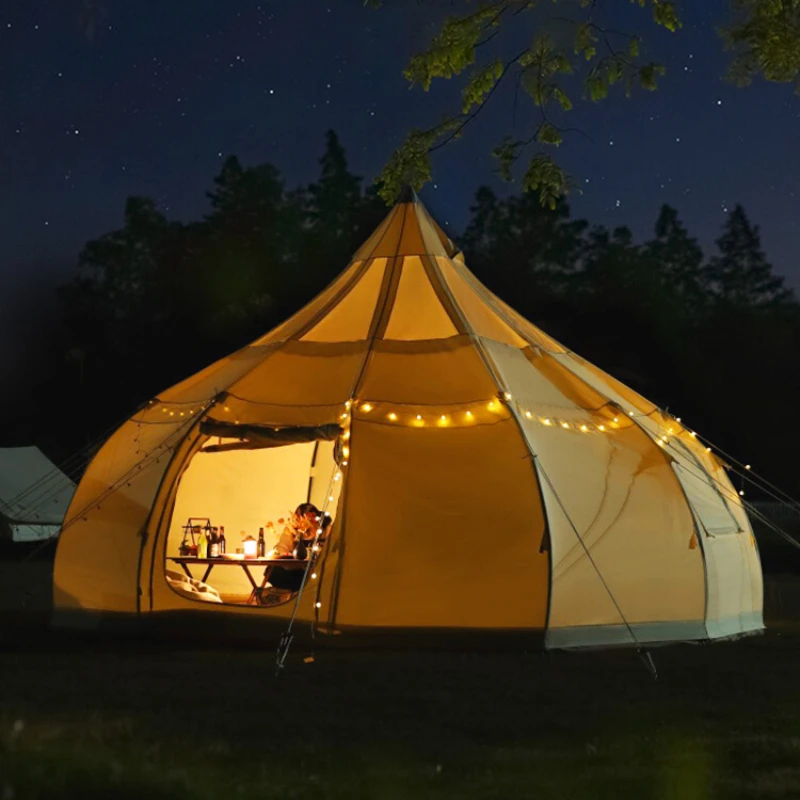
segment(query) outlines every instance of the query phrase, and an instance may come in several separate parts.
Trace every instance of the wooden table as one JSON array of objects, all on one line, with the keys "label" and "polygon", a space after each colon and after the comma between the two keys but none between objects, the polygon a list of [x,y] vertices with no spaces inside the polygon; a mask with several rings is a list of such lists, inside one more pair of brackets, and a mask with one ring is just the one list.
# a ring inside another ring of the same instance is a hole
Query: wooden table
[{"label": "wooden table", "polygon": [[[206,583],[209,576],[214,567],[221,566],[238,566],[242,568],[252,587],[252,591],[247,604],[254,602],[257,590],[264,587],[268,581],[269,575],[272,567],[281,566],[289,568],[296,567],[305,568],[309,561],[290,558],[230,558],[226,557],[210,558],[201,558],[190,556],[169,557],[169,559],[179,565],[190,579],[194,579],[188,565],[195,564],[208,565],[200,582]],[[256,582],[249,567],[265,567],[265,573],[260,585]]]}]

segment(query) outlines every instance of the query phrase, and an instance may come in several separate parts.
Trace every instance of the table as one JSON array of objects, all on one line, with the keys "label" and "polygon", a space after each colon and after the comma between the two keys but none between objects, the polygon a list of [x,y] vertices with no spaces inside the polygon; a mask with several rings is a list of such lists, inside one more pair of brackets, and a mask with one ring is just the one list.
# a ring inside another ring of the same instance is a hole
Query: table
[{"label": "table", "polygon": [[[169,557],[169,559],[182,567],[184,573],[191,579],[195,579],[187,566],[193,564],[208,565],[200,582],[206,583],[209,576],[214,567],[221,566],[240,566],[245,573],[252,587],[252,591],[247,604],[252,604],[255,599],[257,590],[264,587],[268,581],[271,568],[278,565],[289,568],[296,567],[306,568],[308,561],[291,558],[229,558],[225,557],[211,558],[202,558],[191,556]],[[265,574],[260,585],[256,582],[249,567],[265,567]]]}]

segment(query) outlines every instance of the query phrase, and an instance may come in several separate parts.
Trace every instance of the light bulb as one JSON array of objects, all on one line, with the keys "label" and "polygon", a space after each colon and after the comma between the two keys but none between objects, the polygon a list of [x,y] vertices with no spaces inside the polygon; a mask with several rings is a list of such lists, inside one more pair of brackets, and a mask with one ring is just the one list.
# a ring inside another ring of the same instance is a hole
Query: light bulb
[{"label": "light bulb", "polygon": [[580,430],[584,432],[587,432],[588,430],[588,426],[584,424],[580,426]]},{"label": "light bulb", "polygon": [[602,432],[605,431],[605,426],[601,424],[601,425],[598,426],[598,430]]},{"label": "light bulb", "polygon": [[321,602],[318,602],[315,604],[316,608],[321,608]]},{"label": "light bulb", "polygon": [[334,496],[330,495],[328,499],[329,502],[333,502],[334,500]]},{"label": "light bulb", "polygon": [[345,402],[345,407],[348,409],[350,409],[352,405],[352,400],[349,400]]},{"label": "light bulb", "polygon": [[668,441],[668,440],[667,436],[662,436],[661,438],[664,443],[667,443]]},{"label": "light bulb", "polygon": [[342,453],[345,458],[349,457],[349,455],[350,451],[348,446],[344,446],[342,449]]},{"label": "light bulb", "polygon": [[341,420],[342,419],[346,419],[348,418],[348,414],[345,412],[340,415]]},{"label": "light bulb", "polygon": [[751,469],[751,465],[747,464],[746,463],[745,468],[746,470],[750,470]]},{"label": "light bulb", "polygon": [[474,415],[473,414],[471,411],[467,411],[465,414],[466,418],[468,419],[472,419]]},{"label": "light bulb", "polygon": [[618,417],[615,416],[613,419],[614,424],[615,423],[618,423],[619,421]]},{"label": "light bulb", "polygon": [[422,420],[422,416],[419,414],[416,415],[416,420],[420,421]]},{"label": "light bulb", "polygon": [[317,574],[316,573],[312,573],[311,576],[312,579],[316,579],[317,578]]},{"label": "light bulb", "polygon": [[545,426],[550,426],[552,423],[550,419],[548,418],[546,418],[542,421]]},{"label": "light bulb", "polygon": [[693,431],[690,432],[690,437],[695,438],[696,438],[696,433]]},{"label": "light bulb", "polygon": [[711,447],[706,447],[706,452],[711,452]]},{"label": "light bulb", "polygon": [[525,414],[526,418],[531,419],[532,417],[532,415],[530,411],[525,411]]},{"label": "light bulb", "polygon": [[169,414],[170,416],[174,416],[175,412],[174,411],[170,411]]},{"label": "light bulb", "polygon": [[740,490],[739,493],[740,496],[744,496],[744,490]]},{"label": "light bulb", "polygon": [[628,412],[629,416],[633,417],[634,416],[634,412],[632,411],[630,411]]},{"label": "light bulb", "polygon": [[676,421],[679,423],[681,423],[681,419],[680,417],[676,417]]},{"label": "light bulb", "polygon": [[226,405],[225,407],[224,405],[224,411],[228,412],[230,411],[230,407]]},{"label": "light bulb", "polygon": [[388,414],[388,419],[392,421],[396,421],[398,417],[397,418],[397,414],[393,412],[392,412]]},{"label": "light bulb", "polygon": [[506,391],[503,396],[508,401],[510,401],[512,398],[512,394]]},{"label": "light bulb", "polygon": [[445,421],[447,420],[447,416],[445,415],[441,415],[440,419],[441,421]]},{"label": "light bulb", "polygon": [[361,410],[365,412],[366,413],[370,412],[372,410],[372,406],[368,403],[364,403],[361,407]]},{"label": "light bulb", "polygon": [[343,460],[345,461],[342,461],[342,466],[346,466],[348,465],[348,461],[347,460]]},{"label": "light bulb", "polygon": [[569,428],[569,424],[566,422],[562,422],[561,425],[561,427],[565,429]]},{"label": "light bulb", "polygon": [[350,431],[348,430],[346,431],[345,431],[342,438],[347,441],[350,437]]}]

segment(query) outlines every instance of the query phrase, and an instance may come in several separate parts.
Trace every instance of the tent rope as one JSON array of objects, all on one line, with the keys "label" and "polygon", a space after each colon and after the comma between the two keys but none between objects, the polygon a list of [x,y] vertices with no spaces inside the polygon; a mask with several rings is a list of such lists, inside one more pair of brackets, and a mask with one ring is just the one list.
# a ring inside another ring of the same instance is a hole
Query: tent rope
[{"label": "tent rope", "polygon": [[542,464],[539,456],[533,455],[534,460],[569,524],[579,541],[585,553],[624,624],[637,649],[637,651],[655,680],[658,676],[654,662],[650,653],[644,649],[641,643],[627,619],[591,553],[589,548],[584,541]]},{"label": "tent rope", "polygon": [[[283,668],[290,649],[293,638],[292,630],[295,622],[303,592],[307,584],[309,574],[312,568],[317,562],[317,557],[320,552],[318,548],[322,530],[321,526],[326,512],[335,480],[335,476],[339,471],[339,467],[334,458],[334,467],[326,489],[325,498],[321,511],[321,518],[318,523],[311,551],[311,556],[308,560],[287,627],[278,644],[275,675],[278,676]],[[312,620],[311,625],[312,639],[316,621]]]}]

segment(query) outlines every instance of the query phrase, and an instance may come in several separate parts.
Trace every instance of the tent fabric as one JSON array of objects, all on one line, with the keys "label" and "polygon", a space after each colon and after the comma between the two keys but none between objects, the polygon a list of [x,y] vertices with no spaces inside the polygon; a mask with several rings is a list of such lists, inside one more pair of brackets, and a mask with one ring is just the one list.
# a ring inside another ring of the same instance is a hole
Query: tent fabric
[{"label": "tent fabric", "polygon": [[169,575],[187,517],[204,512],[252,533],[269,517],[308,499],[335,517],[308,588],[297,600],[297,619],[343,641],[360,633],[418,631],[516,631],[541,638],[551,648],[596,647],[721,638],[762,629],[762,571],[747,515],[721,464],[684,426],[628,387],[546,335],[482,285],[467,267],[463,256],[412,193],[396,205],[339,276],[304,308],[272,331],[160,394],[115,432],[91,462],[72,500],[55,560],[54,597],[58,621],[73,625],[78,618],[202,611],[223,625],[233,617],[283,625],[294,612],[294,603],[260,609],[227,599],[236,593],[230,570],[217,578],[222,603],[200,603],[171,587]]},{"label": "tent fabric", "polygon": [[0,449],[0,514],[11,533],[13,541],[29,541],[49,538],[57,535],[75,490],[75,483],[60,470],[35,446]]}]

